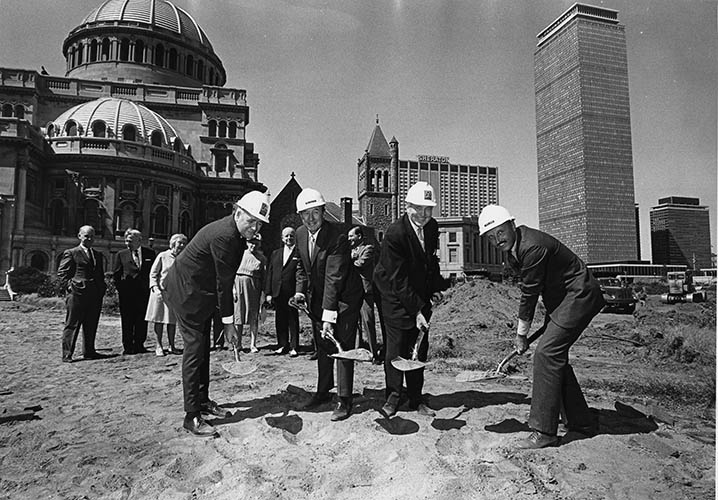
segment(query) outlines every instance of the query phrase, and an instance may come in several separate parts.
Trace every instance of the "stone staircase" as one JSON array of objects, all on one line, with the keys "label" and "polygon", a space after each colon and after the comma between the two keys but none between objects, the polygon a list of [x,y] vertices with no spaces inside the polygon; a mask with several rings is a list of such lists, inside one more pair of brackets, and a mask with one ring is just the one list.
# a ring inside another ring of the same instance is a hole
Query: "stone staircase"
[{"label": "stone staircase", "polygon": [[10,293],[7,289],[3,288],[0,288],[0,301],[11,301],[12,297]]}]

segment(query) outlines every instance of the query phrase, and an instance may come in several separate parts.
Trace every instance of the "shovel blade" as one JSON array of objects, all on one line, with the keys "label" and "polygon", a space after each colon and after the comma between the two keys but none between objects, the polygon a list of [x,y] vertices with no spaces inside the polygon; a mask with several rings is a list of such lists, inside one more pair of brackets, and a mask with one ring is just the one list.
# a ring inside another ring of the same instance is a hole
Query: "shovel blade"
[{"label": "shovel blade", "polygon": [[222,364],[223,369],[228,372],[234,375],[243,376],[248,375],[256,371],[260,367],[257,363],[246,361],[233,362],[227,362]]},{"label": "shovel blade", "polygon": [[424,368],[429,364],[427,363],[416,360],[408,360],[401,357],[396,357],[391,362],[392,366],[398,370],[403,372],[416,370]]},{"label": "shovel blade", "polygon": [[366,349],[360,348],[354,349],[348,351],[344,351],[330,355],[333,358],[338,359],[355,361],[362,362],[368,362],[372,361],[372,357],[371,352]]}]

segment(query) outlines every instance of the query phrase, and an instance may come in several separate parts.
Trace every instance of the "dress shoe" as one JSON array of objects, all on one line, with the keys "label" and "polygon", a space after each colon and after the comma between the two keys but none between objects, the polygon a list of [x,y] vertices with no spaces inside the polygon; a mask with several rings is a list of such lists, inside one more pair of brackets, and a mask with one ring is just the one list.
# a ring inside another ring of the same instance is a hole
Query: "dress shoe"
[{"label": "dress shoe", "polygon": [[174,347],[171,347],[168,352],[173,355],[179,355],[183,354],[183,351]]},{"label": "dress shoe", "polygon": [[214,401],[208,400],[208,401],[200,405],[200,412],[203,414],[210,415],[222,418],[226,418],[231,416],[231,412],[219,405]]},{"label": "dress shoe", "polygon": [[545,434],[538,431],[533,431],[530,436],[518,442],[516,446],[517,449],[539,449],[554,446],[558,443],[558,436]]},{"label": "dress shoe", "polygon": [[399,401],[399,397],[393,394],[389,396],[389,397],[383,406],[381,412],[388,418],[390,418],[396,414],[398,409]]},{"label": "dress shoe", "polygon": [[310,355],[309,360],[317,360],[318,358],[318,353],[315,351]]},{"label": "dress shoe", "polygon": [[598,425],[588,425],[586,426],[567,426],[568,432],[581,434],[586,437],[595,437],[598,433]]},{"label": "dress shoe", "polygon": [[143,346],[140,346],[136,348],[135,351],[136,354],[140,354],[150,352],[150,351]]},{"label": "dress shoe", "polygon": [[254,354],[259,352],[258,348],[255,346],[251,346],[249,352],[253,354]]},{"label": "dress shoe", "polygon": [[162,347],[161,346],[157,346],[155,349],[155,354],[157,357],[161,357],[165,356],[165,353]]},{"label": "dress shoe", "polygon": [[411,410],[416,411],[419,415],[427,417],[432,417],[432,418],[436,416],[436,412],[423,403],[419,403],[418,405],[414,407],[410,407]]},{"label": "dress shoe", "polygon": [[332,413],[331,417],[331,421],[339,421],[347,419],[350,415],[352,406],[350,398],[341,398],[335,409]]},{"label": "dress shoe", "polygon": [[83,356],[84,359],[89,360],[105,359],[109,356],[96,352],[93,352],[85,354]]},{"label": "dress shoe", "polygon": [[316,393],[306,404],[302,406],[302,410],[308,410],[316,408],[326,403],[331,401],[332,397],[330,393]]},{"label": "dress shoe", "polygon": [[293,349],[289,352],[289,356],[292,357],[297,357],[298,355],[297,351]]},{"label": "dress shoe", "polygon": [[273,353],[277,355],[281,355],[286,354],[287,350],[283,347],[279,347],[279,348],[273,351]]},{"label": "dress shoe", "polygon": [[190,417],[192,418],[185,417],[183,427],[191,433],[199,437],[217,437],[217,431],[208,423],[200,417]]},{"label": "dress shoe", "polygon": [[63,356],[62,358],[62,362],[65,363],[72,363],[73,361],[72,357],[70,356]]}]

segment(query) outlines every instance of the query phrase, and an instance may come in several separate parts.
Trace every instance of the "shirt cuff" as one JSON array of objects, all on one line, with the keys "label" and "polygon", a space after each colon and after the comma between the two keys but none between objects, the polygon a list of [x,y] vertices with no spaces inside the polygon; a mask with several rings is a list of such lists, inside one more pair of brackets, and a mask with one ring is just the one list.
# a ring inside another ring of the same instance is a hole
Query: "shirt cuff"
[{"label": "shirt cuff", "polygon": [[225,325],[234,323],[234,317],[232,316],[228,316],[226,317],[222,317],[222,323]]},{"label": "shirt cuff", "polygon": [[338,311],[323,310],[322,319],[323,322],[337,323]]},{"label": "shirt cuff", "polygon": [[519,319],[518,322],[517,335],[522,336],[527,336],[531,326],[532,322]]}]

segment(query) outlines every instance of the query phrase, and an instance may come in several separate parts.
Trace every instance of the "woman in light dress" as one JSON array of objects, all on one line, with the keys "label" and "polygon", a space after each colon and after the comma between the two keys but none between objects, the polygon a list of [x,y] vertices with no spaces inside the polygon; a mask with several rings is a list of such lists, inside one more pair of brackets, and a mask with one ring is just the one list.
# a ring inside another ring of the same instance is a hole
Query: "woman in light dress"
[{"label": "woman in light dress", "polygon": [[241,348],[241,338],[244,326],[248,324],[250,333],[250,353],[259,352],[256,344],[257,338],[259,317],[262,300],[264,278],[266,267],[266,258],[259,248],[261,238],[258,233],[253,239],[247,242],[247,248],[243,255],[241,263],[237,271],[234,288],[235,311],[234,316],[239,338],[239,348]]},{"label": "woman in light dress", "polygon": [[[165,288],[165,279],[170,268],[174,264],[176,256],[180,253],[187,243],[188,239],[184,234],[174,234],[170,239],[169,249],[158,254],[151,268],[149,280],[151,292],[147,308],[145,320],[154,323],[154,329],[156,337],[156,356],[164,356],[167,352],[171,354],[181,354],[180,350],[176,349],[175,344],[176,318],[174,314],[164,300],[163,295]],[[163,325],[166,325],[169,350],[165,351],[162,344]]]}]

